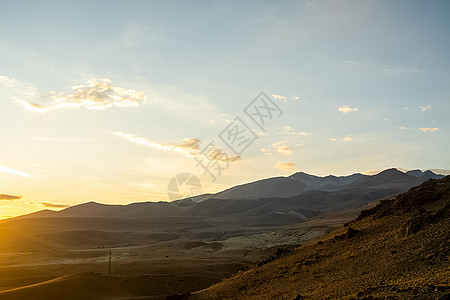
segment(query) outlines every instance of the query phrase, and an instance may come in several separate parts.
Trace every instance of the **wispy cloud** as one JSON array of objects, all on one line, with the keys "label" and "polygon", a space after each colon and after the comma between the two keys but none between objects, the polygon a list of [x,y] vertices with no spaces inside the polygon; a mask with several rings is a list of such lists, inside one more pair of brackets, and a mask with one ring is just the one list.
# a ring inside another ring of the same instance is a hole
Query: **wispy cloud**
[{"label": "wispy cloud", "polygon": [[236,155],[232,156],[228,156],[221,148],[217,147],[210,147],[206,149],[206,150],[203,154],[210,158],[209,159],[217,161],[232,162],[237,161],[241,159],[241,157]]},{"label": "wispy cloud", "polygon": [[[340,140],[345,141],[343,142],[348,142],[352,141],[352,137],[350,136],[346,136],[344,137],[339,139]],[[329,140],[333,142],[337,142],[338,141],[338,138],[330,138]]]},{"label": "wispy cloud", "polygon": [[345,60],[346,63],[354,65],[361,63],[361,61],[357,60]]},{"label": "wispy cloud", "polygon": [[0,194],[0,200],[19,200],[23,197],[21,196],[19,196],[4,194]]},{"label": "wispy cloud", "polygon": [[303,136],[310,135],[312,134],[307,132],[302,131],[298,131],[292,130],[294,129],[289,126],[284,126],[279,133],[282,134],[287,134]]},{"label": "wispy cloud", "polygon": [[426,111],[431,109],[433,107],[431,105],[428,105],[424,106],[419,106],[419,107],[422,111]]},{"label": "wispy cloud", "polygon": [[143,145],[160,150],[167,151],[175,151],[180,153],[188,157],[192,157],[198,154],[200,147],[200,139],[194,138],[186,138],[178,142],[165,142],[161,143],[147,138],[137,136],[132,134],[120,132],[114,132],[114,134],[118,136],[126,139],[134,143]]},{"label": "wispy cloud", "polygon": [[344,114],[351,112],[355,112],[359,110],[359,108],[357,107],[353,108],[346,105],[342,106],[341,105],[338,109],[338,111],[343,113]]},{"label": "wispy cloud", "polygon": [[83,107],[90,110],[105,110],[113,107],[137,107],[146,102],[146,96],[142,93],[136,90],[112,86],[109,79],[89,79],[80,85],[71,87],[72,92],[58,92],[50,91],[38,96],[34,93],[27,96],[25,99],[18,100],[24,107],[27,110],[39,112],[45,112],[56,109],[71,109]]},{"label": "wispy cloud", "polygon": [[424,128],[419,128],[417,129],[425,133],[429,132],[433,132],[441,130],[438,128],[434,128],[422,127]]},{"label": "wispy cloud", "polygon": [[10,168],[6,166],[1,166],[0,164],[0,172],[16,175],[24,177],[32,178],[32,176],[24,172],[11,168]]},{"label": "wispy cloud", "polygon": [[284,154],[285,155],[290,155],[292,154],[291,147],[287,145],[284,144],[288,142],[286,141],[280,141],[270,145],[274,148],[280,153]]},{"label": "wispy cloud", "polygon": [[272,95],[274,99],[282,101],[286,103],[290,101],[301,101],[300,97],[298,96],[284,96],[276,94],[272,94]]},{"label": "wispy cloud", "polygon": [[275,168],[282,170],[289,171],[293,171],[297,168],[296,167],[295,163],[291,162],[285,162],[277,161],[275,165]]},{"label": "wispy cloud", "polygon": [[255,133],[259,136],[268,136],[269,134],[269,133],[262,131],[256,131]]},{"label": "wispy cloud", "polygon": [[347,142],[352,141],[352,137],[348,136],[341,139],[345,142]]},{"label": "wispy cloud", "polygon": [[3,85],[9,87],[13,87],[18,86],[18,82],[13,78],[6,76],[2,75],[4,76],[0,76],[0,85]]},{"label": "wispy cloud", "polygon": [[44,207],[53,208],[65,208],[70,206],[66,204],[57,204],[46,202],[40,202],[40,204],[46,206]]},{"label": "wispy cloud", "polygon": [[[127,133],[119,132],[114,132],[114,134],[118,136],[126,139],[134,143],[144,145],[156,149],[166,151],[174,151],[182,154],[188,157],[192,157],[196,156],[200,154],[200,146],[201,140],[197,138],[185,138],[178,142],[158,142],[147,138],[139,137],[135,135]],[[229,156],[225,153],[218,147],[208,147],[202,154],[208,156],[211,160],[231,162],[241,160],[240,156]]]},{"label": "wispy cloud", "polygon": [[272,155],[270,151],[270,149],[265,148],[261,148],[260,150],[263,154],[267,156],[271,156]]},{"label": "wispy cloud", "polygon": [[40,112],[43,113],[48,111],[48,108],[42,105],[35,103],[33,103],[25,101],[19,100],[18,102],[22,104],[24,106],[25,110],[36,112]]},{"label": "wispy cloud", "polygon": [[347,59],[345,62],[352,65],[356,65],[359,61],[350,59]]}]

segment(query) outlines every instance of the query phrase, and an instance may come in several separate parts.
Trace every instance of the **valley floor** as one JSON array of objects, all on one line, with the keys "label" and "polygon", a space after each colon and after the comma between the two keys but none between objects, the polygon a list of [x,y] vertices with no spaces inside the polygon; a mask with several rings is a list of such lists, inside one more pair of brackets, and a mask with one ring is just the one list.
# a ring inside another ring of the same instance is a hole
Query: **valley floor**
[{"label": "valley floor", "polygon": [[53,244],[45,245],[38,244],[42,249],[30,251],[9,251],[3,250],[0,254],[0,299],[43,299],[48,300],[57,299],[130,299],[137,297],[141,299],[163,299],[167,295],[188,293],[203,289],[250,267],[272,255],[279,249],[292,249],[292,244],[298,244],[320,236],[354,217],[360,210],[350,210],[314,219],[288,228],[266,232],[245,234],[218,242],[210,241],[194,241],[186,239],[178,239],[133,245],[133,244],[111,247],[112,258],[111,275],[107,275],[109,271],[109,247],[80,247],[76,249],[58,248]]}]

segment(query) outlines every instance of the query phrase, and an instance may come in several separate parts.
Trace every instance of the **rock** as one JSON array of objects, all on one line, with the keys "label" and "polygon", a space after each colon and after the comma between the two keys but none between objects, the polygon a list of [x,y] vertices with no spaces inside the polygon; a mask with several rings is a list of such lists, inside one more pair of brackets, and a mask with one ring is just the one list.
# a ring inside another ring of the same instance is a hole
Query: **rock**
[{"label": "rock", "polygon": [[347,228],[346,237],[349,238],[353,238],[359,231],[352,228],[353,227],[349,227]]},{"label": "rock", "polygon": [[348,227],[346,233],[339,235],[335,236],[334,238],[335,240],[339,240],[350,239],[356,236],[359,231],[360,230],[353,229],[352,227]]}]

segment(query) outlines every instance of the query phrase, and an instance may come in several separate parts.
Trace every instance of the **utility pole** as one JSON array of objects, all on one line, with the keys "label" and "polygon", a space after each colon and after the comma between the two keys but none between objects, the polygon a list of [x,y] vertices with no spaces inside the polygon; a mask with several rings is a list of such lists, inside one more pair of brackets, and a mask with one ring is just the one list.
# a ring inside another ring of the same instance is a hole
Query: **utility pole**
[{"label": "utility pole", "polygon": [[111,268],[112,256],[112,252],[110,248],[109,253],[109,270],[108,274],[111,275]]}]

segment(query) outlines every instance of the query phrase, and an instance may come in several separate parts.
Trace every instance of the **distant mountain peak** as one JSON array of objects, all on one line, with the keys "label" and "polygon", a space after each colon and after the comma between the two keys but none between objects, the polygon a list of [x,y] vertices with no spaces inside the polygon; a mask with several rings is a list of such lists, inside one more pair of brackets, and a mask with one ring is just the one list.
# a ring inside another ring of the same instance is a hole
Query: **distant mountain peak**
[{"label": "distant mountain peak", "polygon": [[309,174],[301,171],[299,172],[297,172],[287,177],[317,177],[319,176]]},{"label": "distant mountain peak", "polygon": [[[305,193],[306,197],[318,191],[329,193],[341,190],[347,192],[367,188],[368,186],[387,189],[389,193],[393,194],[431,179],[436,179],[443,178],[443,175],[437,175],[431,171],[411,170],[405,173],[396,168],[389,168],[375,175],[368,175],[357,173],[345,176],[328,175],[323,177],[300,172],[295,173],[289,176],[281,176],[264,179],[235,186],[215,194],[206,194],[199,196],[201,200],[195,202],[200,203],[210,199],[245,200],[264,199],[273,198],[281,198],[285,199],[298,196]],[[72,206],[59,211],[56,215],[60,216],[101,217],[142,215],[148,210],[165,212],[171,210],[171,204],[165,201],[133,203],[126,205],[115,204],[111,205],[100,203],[93,201]],[[366,196],[367,199],[373,199],[381,195],[380,192],[375,192],[372,188],[372,194]],[[32,216],[43,216],[47,214],[53,214],[53,211],[43,211]],[[390,186],[386,188],[383,185],[390,182],[397,187],[394,189]]]},{"label": "distant mountain peak", "polygon": [[431,174],[438,175],[430,170],[427,170],[422,173],[424,174]]},{"label": "distant mountain peak", "polygon": [[386,169],[379,173],[388,172],[403,173],[402,171],[397,168],[390,168]]},{"label": "distant mountain peak", "polygon": [[393,176],[400,175],[405,175],[405,173],[396,168],[388,168],[390,169],[386,169],[375,175],[373,176],[384,176],[388,175],[390,176],[395,175]]},{"label": "distant mountain peak", "polygon": [[431,178],[435,179],[439,179],[444,177],[444,175],[437,174],[430,170],[422,171],[418,169],[414,169],[416,170],[411,170],[406,172],[406,174],[419,178],[425,178],[429,179]]},{"label": "distant mountain peak", "polygon": [[69,207],[64,209],[65,210],[77,207],[86,207],[91,206],[93,207],[98,206],[102,206],[106,204],[99,203],[94,201],[90,201],[88,202],[87,202],[75,205]]}]

